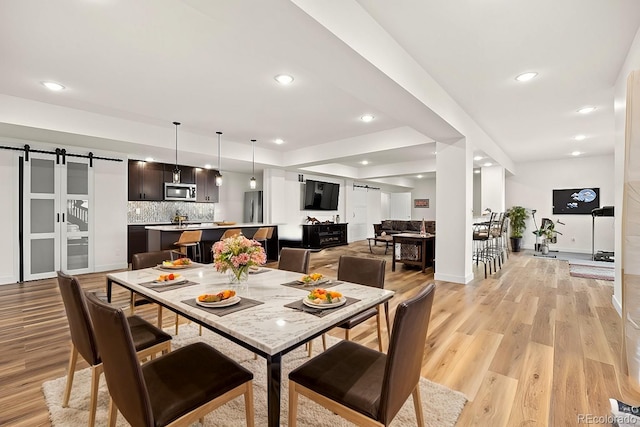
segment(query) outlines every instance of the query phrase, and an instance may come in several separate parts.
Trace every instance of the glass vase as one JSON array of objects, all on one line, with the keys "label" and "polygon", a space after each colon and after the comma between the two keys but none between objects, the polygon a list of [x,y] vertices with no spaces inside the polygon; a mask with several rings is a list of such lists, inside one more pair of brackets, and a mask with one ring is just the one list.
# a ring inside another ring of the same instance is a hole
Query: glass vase
[{"label": "glass vase", "polygon": [[229,283],[232,285],[242,285],[248,283],[249,274],[249,270],[248,266],[243,266],[236,268],[231,268],[227,270],[228,274]]}]

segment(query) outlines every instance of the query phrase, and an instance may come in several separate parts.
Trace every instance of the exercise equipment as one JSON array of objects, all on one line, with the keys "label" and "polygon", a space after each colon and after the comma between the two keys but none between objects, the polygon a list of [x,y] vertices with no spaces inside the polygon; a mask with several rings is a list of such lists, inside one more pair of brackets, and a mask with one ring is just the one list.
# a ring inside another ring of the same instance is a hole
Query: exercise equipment
[{"label": "exercise equipment", "polygon": [[601,208],[596,208],[591,211],[592,219],[592,260],[599,261],[614,262],[614,251],[599,251],[595,254],[595,217],[614,217],[614,206],[604,206]]}]

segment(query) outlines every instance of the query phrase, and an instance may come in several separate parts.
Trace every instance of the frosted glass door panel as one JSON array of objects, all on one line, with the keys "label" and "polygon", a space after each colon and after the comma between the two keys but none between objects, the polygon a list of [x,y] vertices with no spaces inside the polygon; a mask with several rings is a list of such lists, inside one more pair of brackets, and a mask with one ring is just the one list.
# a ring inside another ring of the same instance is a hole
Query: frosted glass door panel
[{"label": "frosted glass door panel", "polygon": [[55,208],[55,201],[52,199],[31,199],[31,216],[30,220],[31,232],[32,234],[45,233],[53,233],[55,230],[56,217]]},{"label": "frosted glass door panel", "polygon": [[85,163],[67,162],[67,195],[84,195],[88,194],[88,186],[89,180],[88,165]]},{"label": "frosted glass door panel", "polygon": [[30,163],[30,180],[31,184],[30,187],[31,193],[54,194],[56,181],[54,176],[55,172],[55,161],[51,160],[32,158],[29,163]]},{"label": "frosted glass door panel", "polygon": [[67,240],[67,246],[66,250],[67,254],[67,270],[74,270],[85,269],[89,267],[89,237],[69,237]]},{"label": "frosted glass door panel", "polygon": [[56,238],[48,238],[44,239],[32,240],[30,254],[31,260],[29,273],[32,275],[41,274],[45,274],[53,272],[56,270],[55,260],[56,252]]}]

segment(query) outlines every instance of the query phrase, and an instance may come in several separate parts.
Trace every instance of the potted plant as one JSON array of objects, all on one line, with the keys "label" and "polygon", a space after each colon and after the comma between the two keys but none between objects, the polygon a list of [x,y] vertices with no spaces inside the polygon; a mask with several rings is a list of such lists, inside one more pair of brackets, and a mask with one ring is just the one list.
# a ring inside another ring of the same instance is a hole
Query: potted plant
[{"label": "potted plant", "polygon": [[521,242],[526,225],[525,221],[529,216],[524,207],[520,206],[512,206],[507,212],[507,216],[509,217],[510,229],[510,237],[512,249],[513,252],[520,252],[521,248]]}]

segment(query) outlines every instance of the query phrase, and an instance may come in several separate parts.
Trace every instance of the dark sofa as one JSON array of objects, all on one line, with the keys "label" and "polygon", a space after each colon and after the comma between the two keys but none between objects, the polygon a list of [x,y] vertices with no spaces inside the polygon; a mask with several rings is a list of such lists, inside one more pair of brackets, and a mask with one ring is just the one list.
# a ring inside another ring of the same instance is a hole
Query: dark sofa
[{"label": "dark sofa", "polygon": [[[387,236],[388,235],[403,233],[419,233],[421,228],[422,220],[383,220],[381,224],[374,224],[374,232],[376,237],[381,236],[383,231]],[[425,221],[425,231],[431,234],[435,234],[435,221]]]}]

